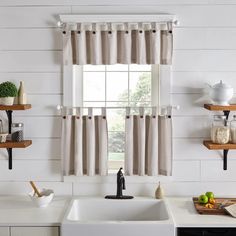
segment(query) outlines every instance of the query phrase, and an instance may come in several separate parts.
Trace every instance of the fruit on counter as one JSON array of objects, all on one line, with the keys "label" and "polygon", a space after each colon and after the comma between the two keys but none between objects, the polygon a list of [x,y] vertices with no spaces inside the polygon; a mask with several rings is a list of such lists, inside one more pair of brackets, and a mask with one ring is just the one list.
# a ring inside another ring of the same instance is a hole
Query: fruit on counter
[{"label": "fruit on counter", "polygon": [[204,194],[203,194],[199,196],[198,199],[199,203],[203,204],[208,203],[208,197]]},{"label": "fruit on counter", "polygon": [[206,192],[205,195],[209,198],[207,199],[212,199],[210,198],[214,199],[214,193],[209,191],[210,192]]},{"label": "fruit on counter", "polygon": [[216,202],[214,198],[209,198],[208,202],[214,205]]},{"label": "fruit on counter", "polygon": [[205,207],[210,209],[214,208],[214,205],[210,203],[207,203],[205,206]]}]

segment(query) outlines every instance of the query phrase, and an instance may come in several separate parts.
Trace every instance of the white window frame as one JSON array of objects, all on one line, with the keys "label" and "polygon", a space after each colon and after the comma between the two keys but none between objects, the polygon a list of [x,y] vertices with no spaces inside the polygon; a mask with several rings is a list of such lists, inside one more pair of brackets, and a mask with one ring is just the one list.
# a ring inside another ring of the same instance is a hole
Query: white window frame
[{"label": "white window frame", "polygon": [[[175,22],[177,23],[175,15],[163,14],[156,15],[60,15],[60,19],[62,23],[68,23],[73,24],[73,22],[138,22],[142,21],[147,22]],[[63,65],[63,97],[62,101],[64,106],[71,107],[78,107],[83,106],[83,86],[82,82],[83,78],[83,71],[82,66],[77,66],[77,70],[74,70],[73,65]],[[171,75],[172,67],[169,65],[152,65],[155,69],[152,69],[152,78],[158,78],[158,80],[152,80],[152,88],[156,88],[159,93],[152,93],[152,98],[153,106],[158,106],[159,108],[169,106],[171,105]],[[79,178],[74,176],[64,177],[64,181],[73,182],[80,182],[84,183],[89,182],[100,183],[104,178],[98,176],[90,177],[85,176]],[[137,183],[149,182],[153,182],[156,178],[145,176],[137,179],[137,176],[127,176],[128,182]],[[106,177],[105,182],[113,182],[113,178],[111,181],[111,175]],[[158,72],[158,75],[154,74]]]},{"label": "white window frame", "polygon": [[[64,66],[63,75],[63,106],[74,107],[79,107],[83,106],[83,66]],[[170,105],[171,81],[171,66],[167,65],[152,65],[152,101],[152,106],[156,106],[160,108],[166,106]],[[153,92],[154,91],[158,91],[158,93]],[[159,79],[153,79],[157,77]]]}]

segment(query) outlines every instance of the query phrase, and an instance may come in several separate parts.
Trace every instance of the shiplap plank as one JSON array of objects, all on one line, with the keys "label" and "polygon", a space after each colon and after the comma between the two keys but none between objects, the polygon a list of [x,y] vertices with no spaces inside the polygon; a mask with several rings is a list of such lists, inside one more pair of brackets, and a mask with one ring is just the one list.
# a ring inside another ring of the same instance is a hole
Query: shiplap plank
[{"label": "shiplap plank", "polygon": [[58,29],[36,29],[32,28],[34,29],[0,29],[0,50],[55,50],[62,50],[62,42],[61,31]]},{"label": "shiplap plank", "polygon": [[173,110],[173,115],[178,116],[194,116],[205,115],[209,115],[209,112],[205,109],[203,107],[204,103],[208,103],[211,101],[207,95],[208,94],[172,94],[171,96],[171,100],[173,105],[179,105],[181,109],[177,110]]},{"label": "shiplap plank", "polygon": [[222,3],[227,4],[232,4],[236,3],[232,0],[179,0],[145,0],[147,1],[139,0],[131,0],[127,2],[128,1],[122,0],[118,1],[112,0],[103,0],[99,1],[95,0],[80,0],[79,2],[76,0],[43,0],[39,1],[25,0],[21,0],[20,2],[17,0],[1,0],[0,5],[1,6],[25,6],[29,5],[30,6],[35,5],[33,6],[42,5],[94,5],[103,5],[101,6],[108,5],[113,5],[117,6],[122,5],[126,5],[130,6],[137,5],[173,5],[177,4],[180,5],[189,5],[210,4],[218,4]]},{"label": "shiplap plank", "polygon": [[[0,195],[25,195],[30,192],[32,191],[32,189],[28,181],[24,182],[12,182],[8,181],[10,182],[0,182]],[[64,195],[68,195],[71,196],[72,194],[72,183],[54,182],[36,182],[36,185],[40,188],[53,189],[55,195],[60,195],[60,196]]]},{"label": "shiplap plank", "polygon": [[61,94],[62,92],[62,74],[60,73],[0,73],[0,82],[9,81],[13,82],[18,87],[19,87],[20,81],[24,81],[25,91],[28,94]]},{"label": "shiplap plank", "polygon": [[18,123],[24,122],[24,137],[27,138],[58,138],[60,137],[61,127],[61,118],[59,117],[38,117],[40,116],[32,117],[26,117],[14,116],[13,118],[13,122]]},{"label": "shiplap plank", "polygon": [[200,161],[174,161],[173,164],[173,177],[174,181],[199,181],[200,179]]},{"label": "shiplap plank", "polygon": [[226,49],[228,50],[232,49],[236,49],[236,29],[234,28],[175,28],[174,31],[174,49],[218,49],[216,50],[222,49]]},{"label": "shiplap plank", "polygon": [[62,52],[58,51],[5,51],[1,51],[0,54],[0,72],[60,72],[61,68]]},{"label": "shiplap plank", "polygon": [[236,27],[236,17],[235,13],[236,9],[236,5],[193,5],[195,6],[187,5],[183,6],[179,5],[171,6],[172,5],[158,6],[156,9],[147,5],[145,6],[133,6],[132,9],[125,6],[118,7],[114,6],[99,6],[95,7],[91,6],[72,6],[72,13],[74,14],[78,13],[85,14],[87,13],[94,14],[150,14],[167,13],[176,15],[179,22],[178,27],[225,27],[227,26],[232,27]]},{"label": "shiplap plank", "polygon": [[8,227],[0,227],[0,235],[3,236],[10,236],[10,228]]},{"label": "shiplap plank", "polygon": [[221,71],[201,72],[203,71],[195,72],[178,72],[174,71],[172,74],[172,83],[171,92],[174,93],[201,93],[206,92],[206,91],[209,87],[207,84],[213,85],[221,80],[222,80],[226,83],[227,83],[236,88],[236,72]]},{"label": "shiplap plank", "polygon": [[[190,161],[195,160],[217,160],[222,157],[222,151],[218,150],[213,150],[209,151],[202,143],[203,143],[203,139],[201,138],[183,138],[177,139],[179,138],[174,138],[173,140],[174,160],[186,160]],[[231,150],[228,155],[230,156],[228,157],[232,157],[236,155],[236,151],[235,150]]]},{"label": "shiplap plank", "polygon": [[236,159],[232,157],[233,158],[228,158],[227,169],[228,170],[223,170],[223,162],[222,158],[219,158],[219,160],[211,160],[201,161],[201,180],[204,181],[217,181],[221,182],[228,181],[236,181],[236,171],[235,173],[236,165]]},{"label": "shiplap plank", "polygon": [[209,138],[210,136],[210,129],[212,120],[212,116],[186,116],[188,117],[185,116],[181,117],[173,117],[173,137],[176,138],[202,138],[200,137]]},{"label": "shiplap plank", "polygon": [[[28,149],[21,148],[17,148],[13,150],[13,154],[15,159],[20,160],[20,159],[29,160],[59,160],[61,155],[60,153],[61,149],[61,140],[58,138],[51,139],[49,138],[39,139],[41,138],[34,138],[36,139],[32,139],[32,145],[28,147],[26,148]],[[5,149],[0,149],[0,159],[4,160],[8,157],[7,152]]]},{"label": "shiplap plank", "polygon": [[28,110],[22,111],[17,111],[19,112],[15,113],[15,116],[41,116],[58,115],[60,114],[58,110],[56,108],[57,105],[61,105],[62,103],[62,96],[60,95],[28,95],[27,98],[27,102],[30,104],[32,104],[32,108]]},{"label": "shiplap plank", "polygon": [[58,6],[54,7],[48,6],[43,6],[31,7],[32,6],[25,7],[16,7],[12,6],[14,7],[1,7],[0,10],[0,28],[24,27],[57,27],[57,21],[59,20],[58,15],[61,14],[69,14],[70,12],[70,7],[68,6]]},{"label": "shiplap plank", "polygon": [[173,63],[173,71],[236,71],[236,50],[176,50],[175,52],[174,50]]},{"label": "shiplap plank", "polygon": [[0,181],[27,181],[31,180],[38,181],[60,181],[61,179],[61,164],[60,160],[49,161],[45,160],[15,160],[13,156],[13,169],[11,170],[8,169],[8,161],[6,160],[0,160]]}]

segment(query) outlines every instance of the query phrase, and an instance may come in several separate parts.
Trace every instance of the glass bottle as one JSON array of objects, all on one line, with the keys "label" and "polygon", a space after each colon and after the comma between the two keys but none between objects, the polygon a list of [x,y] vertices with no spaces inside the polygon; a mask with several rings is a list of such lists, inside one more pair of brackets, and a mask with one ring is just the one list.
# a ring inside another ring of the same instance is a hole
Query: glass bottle
[{"label": "glass bottle", "polygon": [[21,104],[27,104],[27,97],[25,92],[24,83],[23,81],[20,81],[20,86],[18,92],[18,103]]},{"label": "glass bottle", "polygon": [[15,142],[19,142],[24,140],[23,133],[23,123],[12,123],[12,125],[11,140]]},{"label": "glass bottle", "polygon": [[227,122],[226,116],[216,115],[215,115],[212,123],[211,132],[211,140],[213,143],[220,144],[225,144],[229,142],[230,140],[230,129],[228,125],[228,120]]},{"label": "glass bottle", "polygon": [[236,114],[235,116],[234,114],[233,119],[230,123],[230,133],[231,137],[230,135],[231,141],[232,143],[236,144]]}]

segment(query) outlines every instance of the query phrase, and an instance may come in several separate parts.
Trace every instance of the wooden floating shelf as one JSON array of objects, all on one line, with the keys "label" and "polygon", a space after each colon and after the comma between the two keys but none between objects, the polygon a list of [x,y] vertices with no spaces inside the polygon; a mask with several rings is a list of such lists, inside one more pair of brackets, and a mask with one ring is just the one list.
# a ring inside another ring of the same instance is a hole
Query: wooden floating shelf
[{"label": "wooden floating shelf", "polygon": [[16,105],[7,106],[3,105],[0,105],[0,110],[26,110],[31,108],[31,104],[27,104],[21,105],[16,104]]},{"label": "wooden floating shelf", "polygon": [[213,150],[225,150],[236,149],[236,144],[226,143],[228,144],[216,144],[209,140],[205,140],[203,141],[204,147],[205,145],[208,149]]},{"label": "wooden floating shelf", "polygon": [[0,148],[25,148],[31,145],[32,144],[32,140],[23,140],[25,141],[17,142],[8,141],[4,143],[0,143]]},{"label": "wooden floating shelf", "polygon": [[204,108],[211,111],[236,111],[236,104],[231,104],[228,106],[215,105],[211,104],[204,104]]}]

